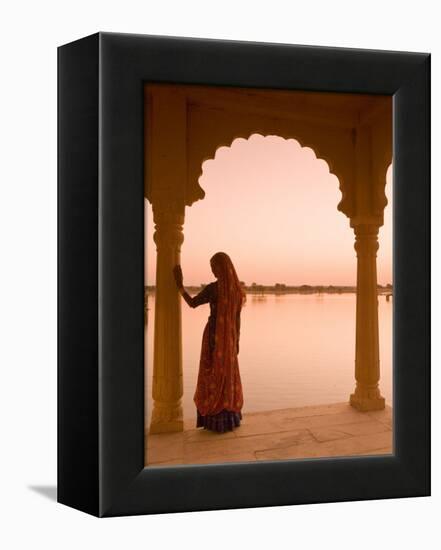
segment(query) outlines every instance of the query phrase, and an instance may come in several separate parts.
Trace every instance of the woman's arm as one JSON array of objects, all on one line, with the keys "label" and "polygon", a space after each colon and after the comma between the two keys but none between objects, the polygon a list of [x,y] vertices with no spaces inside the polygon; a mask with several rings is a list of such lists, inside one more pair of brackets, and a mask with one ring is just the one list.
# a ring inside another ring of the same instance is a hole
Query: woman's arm
[{"label": "woman's arm", "polygon": [[191,305],[191,298],[185,290],[184,288],[183,281],[183,276],[182,269],[180,265],[176,265],[173,269],[173,273],[178,290],[188,304]]},{"label": "woman's arm", "polygon": [[182,270],[180,265],[176,265],[173,269],[173,273],[176,284],[179,291],[181,294],[184,290],[183,283],[183,275]]},{"label": "woman's arm", "polygon": [[184,289],[181,292],[181,294],[184,299],[189,306],[193,308],[197,307],[198,304],[195,302],[196,295],[195,297],[191,297]]},{"label": "woman's arm", "polygon": [[183,283],[183,276],[181,266],[176,265],[173,270],[174,275],[177,286],[180,293],[186,302],[190,307],[194,308],[202,304],[209,302],[210,298],[208,286],[203,289],[200,293],[193,297],[192,297],[185,291]]}]

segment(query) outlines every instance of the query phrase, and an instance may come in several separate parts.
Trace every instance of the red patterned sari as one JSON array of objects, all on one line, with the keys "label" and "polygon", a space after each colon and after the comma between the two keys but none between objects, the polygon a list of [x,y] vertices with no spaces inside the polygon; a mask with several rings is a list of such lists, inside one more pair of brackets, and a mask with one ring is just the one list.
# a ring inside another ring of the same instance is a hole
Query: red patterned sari
[{"label": "red patterned sari", "polygon": [[208,285],[196,297],[183,296],[192,308],[209,301],[211,310],[211,314],[203,333],[202,345],[197,385],[194,397],[198,415],[197,426],[220,432],[231,430],[240,424],[243,395],[238,362],[240,323],[240,312],[245,299],[245,295],[241,286],[234,267],[228,255],[224,253],[217,253],[212,259],[217,265],[217,281]]}]

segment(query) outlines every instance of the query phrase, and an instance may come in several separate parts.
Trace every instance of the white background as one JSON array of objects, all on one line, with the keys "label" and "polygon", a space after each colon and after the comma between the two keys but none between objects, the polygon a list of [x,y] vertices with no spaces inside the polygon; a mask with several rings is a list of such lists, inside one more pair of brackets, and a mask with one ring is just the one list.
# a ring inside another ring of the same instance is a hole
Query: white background
[{"label": "white background", "polygon": [[[436,2],[376,1],[256,1],[219,2],[182,0],[170,1],[32,1],[16,1],[2,4],[0,20],[1,59],[0,114],[1,152],[0,169],[1,347],[0,410],[0,545],[4,548],[123,548],[228,548],[358,548],[439,548],[441,500],[440,461],[440,348],[439,344],[440,218],[440,58],[439,17],[436,13]],[[97,519],[54,503],[56,475],[56,47],[99,30],[106,31],[351,47],[432,52],[433,136],[433,287],[433,497],[426,498],[319,505],[107,519]]]}]

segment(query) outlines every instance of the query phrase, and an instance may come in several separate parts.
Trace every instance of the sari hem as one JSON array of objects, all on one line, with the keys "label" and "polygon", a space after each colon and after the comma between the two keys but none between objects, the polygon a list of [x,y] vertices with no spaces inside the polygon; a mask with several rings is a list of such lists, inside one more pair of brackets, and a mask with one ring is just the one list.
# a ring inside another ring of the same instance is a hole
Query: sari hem
[{"label": "sari hem", "polygon": [[197,409],[197,416],[196,427],[201,428],[219,433],[224,433],[228,431],[232,431],[236,428],[240,426],[240,422],[242,418],[242,413],[240,412],[229,411],[225,409],[218,413],[213,415],[202,415]]}]

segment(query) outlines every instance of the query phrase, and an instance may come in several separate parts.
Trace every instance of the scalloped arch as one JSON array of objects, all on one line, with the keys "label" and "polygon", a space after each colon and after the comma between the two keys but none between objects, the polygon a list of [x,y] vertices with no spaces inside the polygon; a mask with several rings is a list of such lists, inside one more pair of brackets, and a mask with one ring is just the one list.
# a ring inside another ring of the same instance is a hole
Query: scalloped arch
[{"label": "scalloped arch", "polygon": [[352,214],[351,209],[349,208],[346,191],[344,183],[345,177],[343,170],[338,167],[336,162],[331,155],[324,152],[322,147],[313,140],[304,139],[293,134],[287,135],[281,135],[280,133],[255,131],[250,133],[246,132],[236,133],[232,138],[224,139],[215,146],[214,154],[207,153],[202,156],[200,160],[200,169],[196,179],[196,184],[201,192],[199,199],[205,198],[205,191],[198,182],[203,174],[203,164],[209,160],[215,160],[218,151],[223,147],[231,148],[236,140],[242,139],[247,142],[252,137],[256,135],[265,138],[271,136],[280,137],[286,141],[293,140],[297,142],[302,149],[307,148],[311,149],[315,156],[316,160],[321,160],[325,162],[328,168],[330,174],[334,175],[337,179],[339,183],[339,189],[341,193],[341,199],[336,208],[350,218]]},{"label": "scalloped arch", "polygon": [[388,200],[386,194],[387,178],[387,174],[389,169],[392,165],[392,160],[388,155],[384,155],[382,159],[382,167],[379,171],[378,180],[376,187],[375,205],[377,213],[383,214],[384,210],[388,203]]}]

